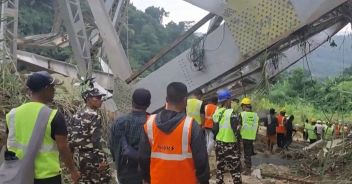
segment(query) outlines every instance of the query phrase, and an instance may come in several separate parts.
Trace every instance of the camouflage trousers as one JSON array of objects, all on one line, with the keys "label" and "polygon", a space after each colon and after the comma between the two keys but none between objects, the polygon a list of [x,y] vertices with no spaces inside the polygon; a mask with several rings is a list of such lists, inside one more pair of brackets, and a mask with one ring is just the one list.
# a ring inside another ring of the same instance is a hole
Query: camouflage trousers
[{"label": "camouflage trousers", "polygon": [[79,184],[93,184],[98,183],[105,184],[109,184],[111,179],[111,174],[109,166],[103,170],[99,170],[99,164],[101,159],[97,159],[100,158],[104,158],[104,160],[106,160],[105,155],[97,155],[97,152],[91,151],[90,150],[86,151],[87,150],[83,151],[79,150],[81,151],[75,151],[74,154],[74,159],[79,170],[81,174],[81,177],[79,181]]},{"label": "camouflage trousers", "polygon": [[227,168],[230,173],[234,184],[240,184],[242,183],[241,174],[241,156],[240,147],[239,143],[223,143],[225,142],[216,141],[215,151],[216,155],[216,163],[217,167],[216,174],[216,184],[224,184],[224,174]]}]

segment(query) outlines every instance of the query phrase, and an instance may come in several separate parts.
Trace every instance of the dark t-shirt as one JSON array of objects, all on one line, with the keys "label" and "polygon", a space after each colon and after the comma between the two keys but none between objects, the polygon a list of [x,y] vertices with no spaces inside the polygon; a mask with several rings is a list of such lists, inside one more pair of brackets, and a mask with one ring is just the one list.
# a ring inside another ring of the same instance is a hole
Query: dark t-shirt
[{"label": "dark t-shirt", "polygon": [[[68,134],[67,129],[66,122],[64,117],[63,114],[58,111],[53,119],[51,123],[51,136],[54,141],[55,139],[55,135],[62,135],[66,136]],[[8,128],[6,132],[8,135]]]},{"label": "dark t-shirt", "polygon": [[265,123],[265,125],[267,128],[267,133],[268,135],[272,135],[276,133],[276,127],[278,123],[277,117],[273,115],[270,115],[270,118],[267,116]]},{"label": "dark t-shirt", "polygon": [[67,136],[68,132],[67,133],[67,128],[65,119],[62,113],[58,112],[57,112],[51,123],[51,136],[55,141],[55,135],[60,135]]}]

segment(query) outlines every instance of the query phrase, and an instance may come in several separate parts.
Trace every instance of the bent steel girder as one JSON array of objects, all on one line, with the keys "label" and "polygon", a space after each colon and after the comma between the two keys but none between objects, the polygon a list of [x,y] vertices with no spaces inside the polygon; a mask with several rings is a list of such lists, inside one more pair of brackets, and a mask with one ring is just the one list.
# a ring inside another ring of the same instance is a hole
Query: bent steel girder
[{"label": "bent steel girder", "polygon": [[[216,90],[220,88],[226,88],[231,89],[233,85],[242,80],[246,80],[249,76],[255,82],[244,86],[245,91],[254,90],[266,77],[269,81],[274,79],[278,75],[296,63],[304,58],[309,54],[313,52],[323,44],[325,43],[333,36],[345,26],[349,23],[345,20],[341,20],[331,25],[327,27],[323,30],[314,34],[304,41],[308,45],[304,45],[300,42],[295,44],[290,47],[280,51],[285,56],[278,60],[277,64],[273,64],[271,60],[267,60],[265,65],[254,67],[252,67],[250,71],[243,73],[243,78],[237,75],[237,76],[227,80],[220,84],[210,90],[206,91],[207,95],[205,96],[210,96],[215,95]],[[239,89],[233,89],[234,94],[235,96],[242,95],[243,91],[242,87]]]},{"label": "bent steel girder", "polygon": [[69,37],[69,41],[74,53],[74,58],[77,63],[79,77],[82,78],[91,77],[91,71],[92,65],[90,49],[90,44],[87,38],[86,28],[84,22],[80,5],[80,0],[58,0],[61,10],[61,14],[64,20],[65,27],[66,27]]},{"label": "bent steel girder", "polygon": [[314,35],[323,31],[327,28],[341,21],[346,22],[347,20],[345,16],[341,12],[342,6],[329,13],[323,16],[315,22],[297,31],[286,38],[281,40],[266,50],[267,51],[258,58],[262,61],[255,60],[249,61],[247,65],[239,70],[224,76],[220,78],[215,81],[211,81],[211,83],[206,86],[204,90],[206,93],[210,93],[222,87],[226,87],[227,84],[235,82],[243,78],[258,72],[262,71],[264,66],[263,59],[269,59],[280,53],[281,56],[285,56],[284,51],[291,47],[300,43]]},{"label": "bent steel girder", "polygon": [[[310,4],[302,1],[302,4],[297,4],[298,0],[293,0],[291,1],[290,11],[295,13],[294,20],[297,25],[284,27],[287,31],[283,33],[273,35],[269,42],[265,44],[267,46],[258,51],[255,47],[254,51],[249,45],[247,49],[242,47],[247,44],[242,44],[244,40],[239,40],[237,36],[234,33],[234,25],[228,24],[229,18],[224,18],[226,23],[215,30],[206,37],[204,44],[205,58],[203,62],[206,69],[200,71],[194,70],[191,66],[192,64],[188,57],[190,51],[188,50],[183,53],[166,64],[143,79],[136,83],[135,87],[141,87],[149,89],[153,95],[158,97],[150,107],[149,110],[154,111],[162,107],[165,102],[166,92],[165,90],[167,85],[171,82],[175,81],[182,82],[186,84],[190,92],[198,88],[201,88],[210,82],[222,77],[242,68],[243,69],[250,63],[260,56],[270,47],[283,40],[296,31],[308,25],[313,24],[314,21],[322,21],[318,19],[333,10],[346,1],[340,1],[314,0],[318,3],[312,3]],[[254,73],[253,68],[248,67],[248,70]],[[291,47],[290,43],[286,43],[287,47]],[[258,63],[254,62],[253,66],[257,66]],[[252,37],[248,36],[248,39],[254,39]],[[311,11],[307,11],[307,6]],[[281,45],[285,45],[284,41]]]},{"label": "bent steel girder", "polygon": [[[19,61],[19,65],[23,65],[42,70],[45,70],[60,74],[64,76],[74,77],[77,76],[77,70],[75,66],[75,65],[66,62],[60,61],[46,57],[35,54],[28,52],[18,50],[17,55]],[[114,76],[111,74],[98,71],[92,71],[92,77],[94,77],[96,82],[98,83],[106,89],[111,90],[114,88],[113,83]]]}]

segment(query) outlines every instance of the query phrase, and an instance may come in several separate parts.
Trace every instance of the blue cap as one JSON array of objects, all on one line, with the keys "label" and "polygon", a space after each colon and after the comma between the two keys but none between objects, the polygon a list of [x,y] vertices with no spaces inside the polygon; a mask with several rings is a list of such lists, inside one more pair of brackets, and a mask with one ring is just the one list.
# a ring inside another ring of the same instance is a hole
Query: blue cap
[{"label": "blue cap", "polygon": [[38,72],[34,72],[29,75],[27,81],[26,80],[26,85],[31,91],[35,92],[39,91],[44,88],[50,85],[58,85],[62,84],[62,81],[59,80],[50,75],[47,71],[40,71]]},{"label": "blue cap", "polygon": [[222,89],[218,91],[217,94],[218,98],[218,102],[222,102],[227,100],[231,98],[231,94],[229,90],[227,89]]}]

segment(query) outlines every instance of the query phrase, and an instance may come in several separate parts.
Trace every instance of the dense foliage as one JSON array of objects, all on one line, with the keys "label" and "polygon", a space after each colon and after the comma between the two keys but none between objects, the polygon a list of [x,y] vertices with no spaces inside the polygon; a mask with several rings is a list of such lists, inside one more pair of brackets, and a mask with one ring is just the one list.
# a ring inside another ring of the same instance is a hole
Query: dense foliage
[{"label": "dense foliage", "polygon": [[[130,63],[133,69],[136,70],[142,66],[162,48],[173,42],[177,37],[187,30],[192,22],[183,22],[177,23],[173,22],[163,25],[163,18],[169,14],[162,8],[154,7],[150,7],[145,10],[145,12],[138,10],[132,5],[128,5],[128,24],[123,27],[120,38],[125,49],[126,53],[128,53]],[[53,24],[54,16],[53,0],[25,0],[20,2],[19,25],[19,35],[22,36],[50,33]],[[38,48],[24,48],[27,50],[42,55],[65,61],[73,54],[70,48],[52,48],[48,49]],[[191,46],[192,42],[196,36],[193,35],[186,40],[163,58],[160,63],[155,66],[154,69],[158,67],[183,52]],[[90,18],[89,8],[82,2],[82,9],[84,16]],[[61,31],[65,30],[61,27]]]},{"label": "dense foliage", "polygon": [[294,114],[299,116],[299,121],[302,121],[307,118],[313,118],[326,120],[335,119],[333,120],[344,119],[352,120],[351,112],[352,112],[352,75],[345,74],[337,77],[324,80],[319,80],[311,77],[310,72],[302,69],[302,68],[298,68],[282,74],[275,84],[274,84],[267,90],[265,94],[257,94],[253,96],[257,100],[256,104],[258,110],[266,110],[273,106],[278,110],[281,108],[285,108],[289,114]]}]

